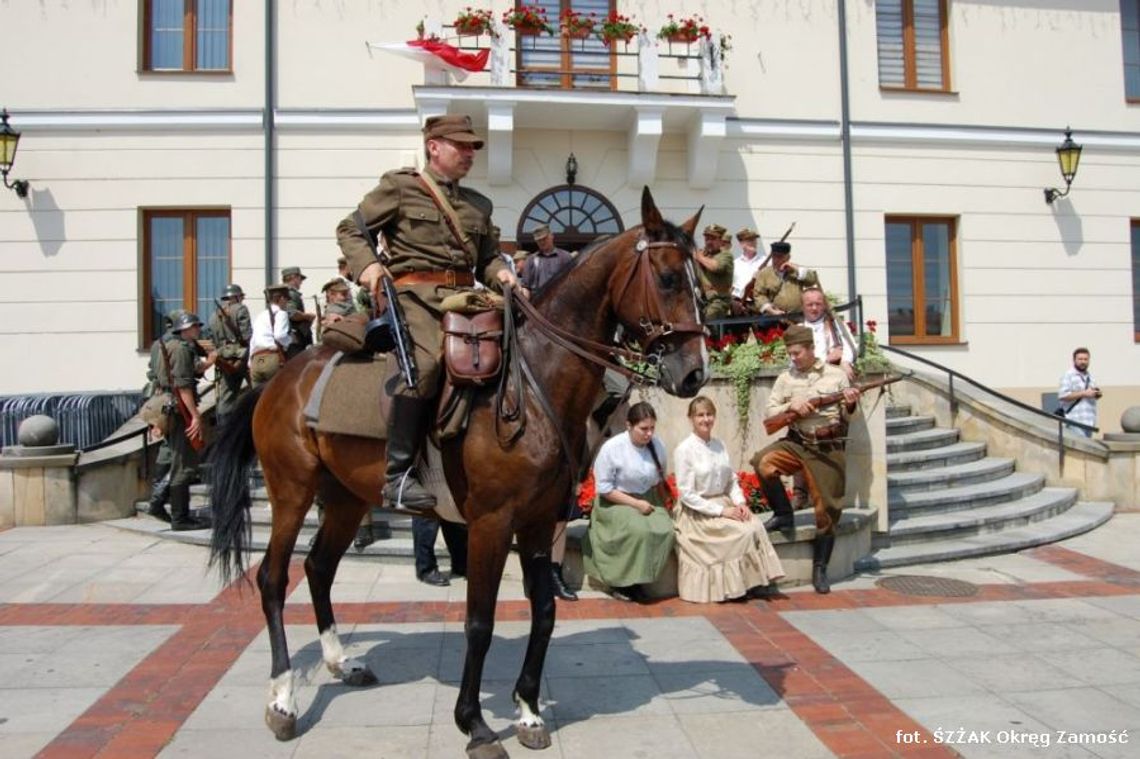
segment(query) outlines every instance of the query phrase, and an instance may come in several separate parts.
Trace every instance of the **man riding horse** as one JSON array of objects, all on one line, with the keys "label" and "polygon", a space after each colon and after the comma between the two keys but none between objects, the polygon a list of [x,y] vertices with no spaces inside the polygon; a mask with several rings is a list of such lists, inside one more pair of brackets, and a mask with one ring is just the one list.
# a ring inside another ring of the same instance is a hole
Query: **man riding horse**
[{"label": "man riding horse", "polygon": [[442,313],[439,306],[445,297],[475,285],[475,277],[496,290],[517,280],[498,253],[499,241],[491,220],[492,200],[458,183],[471,169],[475,152],[485,144],[473,131],[470,116],[448,115],[429,118],[423,129],[427,167],[422,173],[411,167],[387,172],[357,207],[368,232],[361,229],[353,213],[337,225],[337,239],[355,281],[376,295],[384,265],[376,260],[364,235],[383,236],[388,250],[387,272],[393,279],[412,340],[418,379],[412,387],[400,375],[387,387],[392,402],[387,421],[387,468],[383,499],[386,506],[421,512],[435,508],[436,500],[415,475],[414,466],[434,415],[434,402],[441,386]]}]

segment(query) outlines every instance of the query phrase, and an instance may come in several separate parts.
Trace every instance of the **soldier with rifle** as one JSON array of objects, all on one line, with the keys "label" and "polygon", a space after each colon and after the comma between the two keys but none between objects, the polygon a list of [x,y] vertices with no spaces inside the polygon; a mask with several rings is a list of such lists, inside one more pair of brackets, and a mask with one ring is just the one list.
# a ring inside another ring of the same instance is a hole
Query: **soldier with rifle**
[{"label": "soldier with rifle", "polygon": [[190,487],[198,473],[199,453],[205,444],[201,415],[198,409],[197,381],[216,360],[218,353],[211,351],[202,361],[197,358],[196,343],[201,333],[202,324],[196,314],[185,312],[172,324],[171,337],[160,344],[163,366],[157,377],[158,386],[172,395],[167,437],[172,457],[169,495],[170,503],[171,529],[175,531],[204,529],[210,526],[209,521],[190,516]]},{"label": "soldier with rifle", "polygon": [[[390,316],[402,310],[413,351],[400,362],[401,374],[384,387],[393,397],[387,424],[387,471],[383,496],[385,505],[421,512],[435,507],[435,498],[418,480],[413,470],[434,414],[435,399],[441,388],[442,299],[474,286],[477,277],[486,285],[498,289],[518,282],[498,253],[498,241],[491,218],[493,204],[486,196],[459,183],[472,167],[475,151],[483,147],[483,140],[474,133],[470,117],[455,114],[428,118],[423,130],[427,165],[423,171],[407,168],[386,172],[379,183],[337,227],[337,239],[353,277],[379,301],[383,288],[395,297],[388,303]],[[381,234],[386,243],[388,257],[382,262],[373,251]]]},{"label": "soldier with rifle", "polygon": [[243,304],[244,292],[238,284],[230,284],[224,290],[221,299],[216,301],[217,308],[211,317],[209,326],[217,350],[216,417],[219,425],[236,405],[248,375],[248,347],[252,332],[251,318],[247,307]]},{"label": "soldier with rifle", "polygon": [[312,345],[314,341],[313,330],[313,322],[316,317],[305,310],[304,299],[300,289],[306,277],[299,267],[285,267],[282,271],[282,283],[288,286],[288,296],[286,308],[292,339],[285,358],[290,358]]},{"label": "soldier with rifle", "polygon": [[[856,409],[861,390],[850,385],[846,375],[840,368],[815,358],[812,329],[794,324],[783,333],[791,365],[775,381],[767,406],[766,430],[771,434],[783,426],[789,426],[788,435],[753,455],[751,464],[760,480],[762,490],[774,514],[764,525],[768,531],[794,529],[794,513],[781,478],[803,471],[810,500],[815,511],[816,537],[814,541],[812,582],[817,593],[830,592],[827,570],[835,540],[835,530],[841,516],[846,480],[845,444],[848,418]],[[834,394],[830,405],[823,404],[820,397]]]}]

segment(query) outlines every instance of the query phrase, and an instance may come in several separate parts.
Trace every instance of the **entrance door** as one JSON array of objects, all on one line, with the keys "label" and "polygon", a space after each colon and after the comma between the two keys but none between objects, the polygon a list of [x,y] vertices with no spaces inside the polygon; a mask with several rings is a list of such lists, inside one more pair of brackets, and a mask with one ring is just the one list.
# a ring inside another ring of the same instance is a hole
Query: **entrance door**
[{"label": "entrance door", "polygon": [[572,252],[577,252],[601,237],[614,235],[624,231],[624,225],[615,207],[601,194],[585,186],[568,184],[550,188],[536,196],[526,207],[521,215],[516,235],[518,248],[529,250],[536,250],[532,231],[539,225],[548,225],[553,233],[556,246]]}]

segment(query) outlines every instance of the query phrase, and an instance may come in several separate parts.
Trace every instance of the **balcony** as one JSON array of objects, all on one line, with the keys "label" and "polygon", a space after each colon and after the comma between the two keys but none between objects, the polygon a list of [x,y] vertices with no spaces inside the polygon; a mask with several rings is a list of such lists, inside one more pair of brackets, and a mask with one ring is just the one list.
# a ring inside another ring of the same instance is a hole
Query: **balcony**
[{"label": "balcony", "polygon": [[[486,126],[489,184],[506,185],[512,182],[513,133],[521,129],[564,129],[625,131],[628,144],[628,182],[632,187],[654,182],[659,142],[665,133],[686,134],[688,184],[695,189],[710,188],[716,175],[719,146],[726,134],[726,120],[734,111],[735,96],[725,94],[720,44],[705,40],[690,44],[661,42],[643,33],[632,40],[607,49],[597,39],[565,40],[519,35],[497,23],[496,34],[458,38],[460,51],[490,50],[487,67],[459,79],[435,58],[424,63],[424,83],[413,87],[414,100],[421,119],[453,112],[469,113],[478,124]],[[453,43],[457,40],[445,26],[425,24],[425,34]],[[370,42],[372,49],[391,50],[396,46]]]}]

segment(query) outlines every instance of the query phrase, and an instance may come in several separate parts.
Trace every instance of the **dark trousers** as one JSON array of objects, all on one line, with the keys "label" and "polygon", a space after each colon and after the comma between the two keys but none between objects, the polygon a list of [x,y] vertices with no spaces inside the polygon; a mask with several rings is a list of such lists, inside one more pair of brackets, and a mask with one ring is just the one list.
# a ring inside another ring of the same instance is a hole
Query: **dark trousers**
[{"label": "dark trousers", "polygon": [[451,572],[466,575],[467,559],[467,544],[468,532],[466,526],[456,523],[412,516],[412,523],[414,554],[416,573],[420,577],[438,567],[434,547],[437,536],[442,528],[444,541],[451,558]]}]

